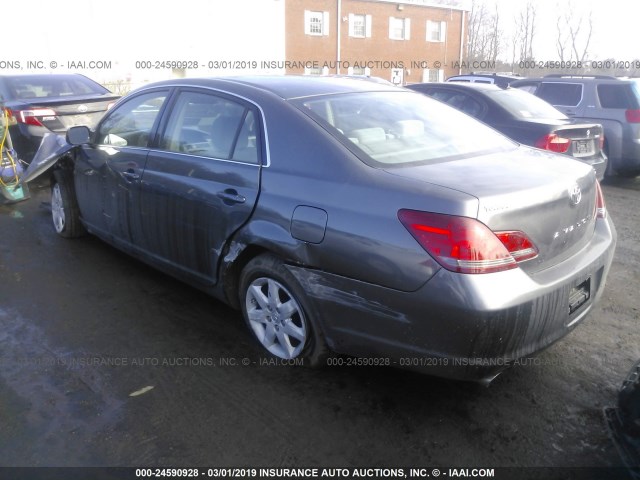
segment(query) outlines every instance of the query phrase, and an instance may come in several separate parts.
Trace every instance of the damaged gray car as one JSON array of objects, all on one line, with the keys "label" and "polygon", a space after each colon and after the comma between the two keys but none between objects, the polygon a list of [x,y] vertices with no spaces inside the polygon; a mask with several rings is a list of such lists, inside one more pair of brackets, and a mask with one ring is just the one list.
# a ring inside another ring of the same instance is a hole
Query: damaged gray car
[{"label": "damaged gray car", "polygon": [[46,137],[25,179],[52,171],[52,216],[56,232],[64,237],[76,237],[88,232],[242,310],[249,330],[268,354],[284,359],[303,359],[310,364],[322,364],[329,351],[348,354],[377,365],[397,366],[455,379],[489,381],[514,361],[544,349],[578,326],[602,295],[617,237],[592,168],[556,154],[521,146],[464,114],[417,93],[360,80],[284,76],[172,80],[149,85],[120,100],[93,130],[73,126],[64,138]]}]

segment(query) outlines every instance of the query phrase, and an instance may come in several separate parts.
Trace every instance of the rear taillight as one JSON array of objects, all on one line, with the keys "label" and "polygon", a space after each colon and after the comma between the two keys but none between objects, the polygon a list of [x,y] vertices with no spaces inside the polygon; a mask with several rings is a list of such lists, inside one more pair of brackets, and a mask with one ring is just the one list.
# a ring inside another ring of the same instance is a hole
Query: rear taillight
[{"label": "rear taillight", "polygon": [[604,148],[605,139],[604,134],[601,134],[599,138],[599,142],[600,150],[603,150]]},{"label": "rear taillight", "polygon": [[398,218],[420,245],[442,266],[448,270],[461,273],[477,274],[503,271],[517,267],[518,262],[537,257],[537,250],[525,233],[517,231],[493,232],[486,225],[472,218],[446,215],[403,209],[398,212]]},{"label": "rear taillight", "polygon": [[625,111],[626,117],[626,119],[628,123],[640,123],[640,109],[629,109]]},{"label": "rear taillight", "polygon": [[496,237],[498,238],[507,249],[513,258],[518,262],[530,259],[536,257],[538,253],[537,250],[529,238],[522,231],[501,231],[499,232],[495,232]]},{"label": "rear taillight", "polygon": [[535,144],[536,147],[542,149],[551,151],[559,153],[563,153],[567,152],[571,144],[571,140],[566,138],[561,137],[556,134],[547,134],[538,140]]},{"label": "rear taillight", "polygon": [[607,212],[603,194],[600,184],[597,180],[596,183],[596,218],[600,218],[604,219],[607,215]]},{"label": "rear taillight", "polygon": [[17,122],[29,125],[40,126],[44,126],[41,122],[42,117],[56,117],[56,112],[51,109],[33,109],[31,110],[20,110],[12,111],[12,115],[16,118]]}]

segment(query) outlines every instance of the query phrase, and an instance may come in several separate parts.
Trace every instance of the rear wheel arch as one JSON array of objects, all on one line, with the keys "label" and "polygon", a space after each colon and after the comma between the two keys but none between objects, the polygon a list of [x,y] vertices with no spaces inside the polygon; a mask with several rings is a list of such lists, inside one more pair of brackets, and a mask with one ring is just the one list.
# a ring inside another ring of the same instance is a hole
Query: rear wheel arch
[{"label": "rear wheel arch", "polygon": [[[262,254],[272,253],[266,248],[262,246],[250,244],[243,247],[237,242],[232,242],[223,260],[222,273],[223,290],[228,304],[234,308],[239,310],[241,308],[239,296],[240,280],[241,273],[247,264],[254,258]],[[235,257],[230,258],[229,252],[237,250]]]},{"label": "rear wheel arch", "polygon": [[276,225],[267,222],[250,220],[247,224],[237,231],[226,244],[220,257],[222,259],[219,265],[218,277],[222,283],[220,287],[228,304],[234,308],[240,309],[239,296],[239,285],[241,272],[252,259],[263,254],[272,254],[282,259],[283,263],[300,264],[306,263],[302,253],[302,257],[292,258],[287,252],[302,251],[298,246],[303,244],[303,242],[293,239],[289,230],[283,225]]}]

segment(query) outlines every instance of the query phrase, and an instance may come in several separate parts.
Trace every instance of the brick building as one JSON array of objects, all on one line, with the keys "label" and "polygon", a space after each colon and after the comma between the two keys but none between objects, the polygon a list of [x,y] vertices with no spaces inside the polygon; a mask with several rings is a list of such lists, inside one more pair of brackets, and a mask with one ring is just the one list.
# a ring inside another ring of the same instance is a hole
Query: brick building
[{"label": "brick building", "polygon": [[459,73],[459,67],[456,63],[463,59],[466,46],[466,32],[470,2],[466,0],[285,0],[285,41],[286,73],[313,74],[372,75],[398,83],[410,83],[442,80],[447,77]]}]

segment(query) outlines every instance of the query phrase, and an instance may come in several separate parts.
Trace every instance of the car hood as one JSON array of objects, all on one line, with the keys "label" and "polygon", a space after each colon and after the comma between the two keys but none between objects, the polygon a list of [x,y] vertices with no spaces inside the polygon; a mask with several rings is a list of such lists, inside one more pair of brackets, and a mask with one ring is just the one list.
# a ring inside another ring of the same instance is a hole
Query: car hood
[{"label": "car hood", "polygon": [[46,132],[40,145],[29,166],[22,177],[21,182],[26,183],[35,179],[50,168],[63,156],[68,152],[77,147],[69,144],[64,136]]},{"label": "car hood", "polygon": [[539,250],[539,257],[534,261],[528,262],[530,269],[541,269],[568,257],[584,246],[594,232],[596,216],[596,184],[595,173],[591,167],[568,157],[523,146],[513,150],[420,166],[386,169],[387,173],[437,185],[465,193],[478,198],[478,210],[476,218],[495,231],[519,230],[526,233],[533,241]]}]

